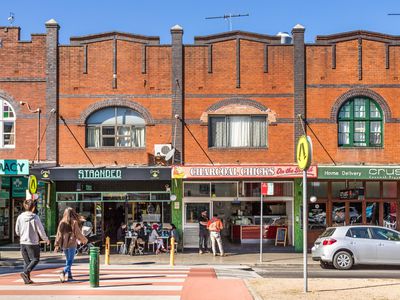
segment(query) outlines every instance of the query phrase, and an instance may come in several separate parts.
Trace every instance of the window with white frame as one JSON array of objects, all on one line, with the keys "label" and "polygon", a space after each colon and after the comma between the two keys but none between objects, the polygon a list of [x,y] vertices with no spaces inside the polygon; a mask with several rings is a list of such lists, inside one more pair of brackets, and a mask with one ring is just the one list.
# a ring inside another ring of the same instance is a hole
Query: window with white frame
[{"label": "window with white frame", "polygon": [[3,99],[0,98],[1,109],[0,122],[0,148],[11,148],[15,147],[15,113],[13,109],[9,103]]},{"label": "window with white frame", "polygon": [[217,116],[210,116],[209,121],[209,147],[224,148],[238,148],[242,147],[251,148],[267,147],[267,123],[266,116],[233,116],[235,115],[223,116],[219,115]]},{"label": "window with white frame", "polygon": [[126,148],[141,148],[145,147],[145,121],[140,114],[130,108],[122,107],[108,107],[95,112],[89,116],[86,122],[86,146],[89,148],[117,147]]}]

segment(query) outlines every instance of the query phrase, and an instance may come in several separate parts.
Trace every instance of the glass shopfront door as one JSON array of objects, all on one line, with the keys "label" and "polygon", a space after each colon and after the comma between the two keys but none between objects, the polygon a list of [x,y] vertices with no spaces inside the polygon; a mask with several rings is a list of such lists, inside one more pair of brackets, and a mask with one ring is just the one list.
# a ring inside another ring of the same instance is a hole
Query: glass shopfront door
[{"label": "glass shopfront door", "polygon": [[198,221],[202,211],[208,211],[208,217],[212,216],[212,211],[210,211],[210,202],[191,202],[189,203],[185,203],[184,208],[184,226],[183,231],[184,229],[183,237],[184,247],[198,247],[199,243],[199,225]]}]

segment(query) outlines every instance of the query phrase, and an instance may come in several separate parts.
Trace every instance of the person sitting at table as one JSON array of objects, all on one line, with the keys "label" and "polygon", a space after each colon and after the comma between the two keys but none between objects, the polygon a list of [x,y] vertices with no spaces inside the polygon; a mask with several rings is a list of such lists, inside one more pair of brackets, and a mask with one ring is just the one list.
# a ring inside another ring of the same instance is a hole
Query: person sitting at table
[{"label": "person sitting at table", "polygon": [[166,249],[164,248],[163,241],[158,232],[158,224],[153,224],[152,227],[152,231],[149,238],[149,243],[153,243],[157,245],[156,255],[162,252],[166,252]]}]

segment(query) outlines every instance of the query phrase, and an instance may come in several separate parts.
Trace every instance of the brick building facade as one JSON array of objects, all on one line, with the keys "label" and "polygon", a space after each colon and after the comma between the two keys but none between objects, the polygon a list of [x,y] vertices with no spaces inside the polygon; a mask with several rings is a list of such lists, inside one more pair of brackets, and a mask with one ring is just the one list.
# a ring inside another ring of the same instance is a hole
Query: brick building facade
[{"label": "brick building facade", "polygon": [[[123,214],[124,221],[174,222],[184,233],[188,246],[195,243],[197,215],[201,209],[222,214],[226,223],[244,226],[257,220],[239,221],[259,213],[260,181],[274,182],[274,192],[266,198],[264,208],[270,222],[287,228],[290,243],[301,249],[301,190],[299,174],[295,167],[295,145],[303,130],[299,114],[308,121],[307,132],[313,140],[315,173],[309,186],[309,193],[318,195],[317,203],[310,204],[311,240],[327,225],[346,223],[372,223],[397,227],[400,188],[397,184],[397,174],[400,107],[395,98],[399,92],[398,55],[399,37],[364,31],[358,31],[317,37],[314,43],[304,43],[304,28],[297,24],[292,30],[292,42],[286,43],[278,36],[236,31],[195,38],[193,44],[182,44],[183,29],[178,26],[171,27],[171,44],[160,44],[160,38],[119,32],[103,33],[71,38],[68,45],[58,45],[58,24],[52,20],[46,23],[47,34],[32,36],[32,42],[19,41],[19,28],[0,27],[0,98],[11,106],[15,113],[15,146],[0,149],[5,159],[20,159],[37,160],[35,149],[26,145],[36,145],[36,118],[17,102],[24,101],[42,110],[40,161],[33,164],[31,171],[47,182],[49,199],[45,199],[48,228],[53,233],[60,209],[73,204],[83,213],[92,218],[98,230],[115,227],[103,218],[109,210],[108,219]],[[216,169],[204,177],[170,178],[170,169],[172,164],[189,168],[193,166]],[[233,168],[243,166],[253,175],[217,176],[216,168]],[[173,158],[167,161],[155,149],[155,145],[171,145],[175,150]],[[390,174],[370,177],[354,175],[360,167],[369,174],[378,166]],[[339,191],[357,191],[359,198],[345,198]],[[333,176],[335,165],[347,168],[343,176]],[[238,137],[229,133],[235,125],[239,132]],[[170,191],[178,198],[170,202]],[[341,212],[342,220],[335,218]]]}]

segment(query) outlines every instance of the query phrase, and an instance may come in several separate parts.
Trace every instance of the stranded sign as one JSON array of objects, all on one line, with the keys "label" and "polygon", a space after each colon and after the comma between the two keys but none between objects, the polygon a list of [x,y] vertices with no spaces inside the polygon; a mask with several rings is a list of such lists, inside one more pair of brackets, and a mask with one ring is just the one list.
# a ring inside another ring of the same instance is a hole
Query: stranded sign
[{"label": "stranded sign", "polygon": [[[206,178],[280,178],[297,178],[302,176],[302,171],[298,166],[292,165],[219,165],[215,166],[172,166],[172,178],[176,179],[183,178],[193,179]],[[311,166],[306,173],[309,178],[316,178],[317,174],[317,166]]]}]

